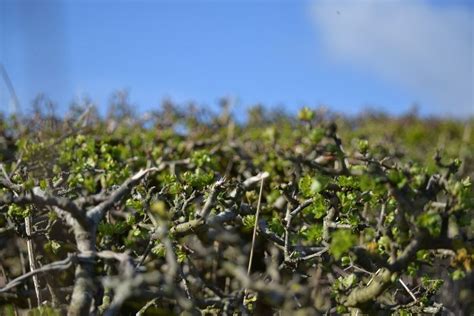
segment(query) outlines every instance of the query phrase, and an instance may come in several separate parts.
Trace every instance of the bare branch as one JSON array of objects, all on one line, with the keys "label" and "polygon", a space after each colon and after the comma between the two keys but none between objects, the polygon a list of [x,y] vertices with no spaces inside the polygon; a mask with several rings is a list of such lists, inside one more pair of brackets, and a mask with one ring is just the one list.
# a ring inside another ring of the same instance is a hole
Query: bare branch
[{"label": "bare branch", "polygon": [[306,200],[297,207],[290,213],[291,217],[293,217],[295,216],[303,210],[309,206],[310,206],[313,201],[313,199],[311,198]]},{"label": "bare branch", "polygon": [[38,274],[56,270],[65,270],[69,268],[72,264],[76,262],[77,256],[71,253],[65,260],[58,261],[45,265],[38,269],[33,270],[22,275],[9,282],[7,285],[0,289],[0,293],[5,292],[21,284],[29,278]]},{"label": "bare branch", "polygon": [[141,170],[134,175],[128,179],[105,200],[87,212],[87,217],[91,220],[94,225],[97,225],[102,219],[106,211],[110,209],[113,205],[122,199],[125,195],[129,194],[134,187],[139,184],[142,179],[149,173],[158,171],[159,168],[154,167],[142,170]]},{"label": "bare branch", "polygon": [[220,192],[225,181],[224,177],[223,179],[218,180],[212,187],[208,197],[203,207],[199,213],[199,216],[205,220],[208,216],[214,206],[215,201],[219,192]]},{"label": "bare branch", "polygon": [[376,298],[390,285],[392,273],[386,268],[382,268],[373,278],[367,286],[354,289],[348,296],[344,304],[349,307],[356,307],[360,305]]},{"label": "bare branch", "polygon": [[195,219],[191,220],[187,222],[176,225],[170,228],[170,233],[176,237],[182,237],[189,234],[196,233],[202,231],[208,227],[217,226],[225,222],[229,222],[235,219],[239,215],[246,215],[251,214],[251,208],[246,204],[242,204],[238,210],[226,210],[216,215],[209,216],[206,222],[204,222],[203,218]]},{"label": "bare branch", "polygon": [[48,193],[42,190],[38,187],[34,187],[33,190],[13,195],[6,194],[0,195],[0,205],[5,204],[7,205],[13,203],[20,205],[34,205],[39,208],[46,207],[56,207],[68,213],[82,225],[87,228],[87,221],[84,213],[74,202],[69,199],[62,197],[58,197]]}]

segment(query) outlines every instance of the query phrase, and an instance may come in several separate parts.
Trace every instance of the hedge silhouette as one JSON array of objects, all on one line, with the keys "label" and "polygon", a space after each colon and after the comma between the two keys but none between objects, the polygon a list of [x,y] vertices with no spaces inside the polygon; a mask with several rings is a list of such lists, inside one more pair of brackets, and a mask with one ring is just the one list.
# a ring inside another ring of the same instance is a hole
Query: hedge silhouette
[{"label": "hedge silhouette", "polygon": [[93,107],[74,107],[64,119],[37,110],[31,117],[1,118],[0,223],[0,301],[2,314],[11,315],[27,311],[34,314],[107,315],[231,314],[280,315],[359,314],[473,314],[473,222],[474,197],[471,180],[473,173],[474,152],[472,120],[458,121],[419,118],[414,114],[394,119],[374,112],[352,119],[320,110],[302,109],[297,117],[256,107],[250,110],[245,122],[235,122],[224,101],[220,114],[193,107],[182,108],[166,102],[160,110],[138,118],[126,103],[115,104],[103,119]]}]

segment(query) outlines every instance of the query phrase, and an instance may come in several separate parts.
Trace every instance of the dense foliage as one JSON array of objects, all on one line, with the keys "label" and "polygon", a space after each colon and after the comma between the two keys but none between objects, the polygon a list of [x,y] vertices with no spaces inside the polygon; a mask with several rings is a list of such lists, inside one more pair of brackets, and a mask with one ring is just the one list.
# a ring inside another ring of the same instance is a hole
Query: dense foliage
[{"label": "dense foliage", "polygon": [[249,111],[246,121],[236,123],[224,104],[222,111],[216,114],[193,107],[181,108],[166,103],[157,111],[138,118],[124,102],[114,104],[104,118],[99,117],[94,108],[77,106],[63,119],[38,111],[29,118],[4,118],[0,120],[0,312],[9,316],[28,309],[35,315],[67,312],[71,315],[106,314],[255,314],[306,315],[354,313],[410,315],[419,313],[474,314],[474,251],[474,197],[471,180],[474,173],[474,120],[459,121],[417,118],[416,114],[395,118],[371,113],[355,118],[347,118],[319,110],[302,109],[296,117],[255,107]]}]

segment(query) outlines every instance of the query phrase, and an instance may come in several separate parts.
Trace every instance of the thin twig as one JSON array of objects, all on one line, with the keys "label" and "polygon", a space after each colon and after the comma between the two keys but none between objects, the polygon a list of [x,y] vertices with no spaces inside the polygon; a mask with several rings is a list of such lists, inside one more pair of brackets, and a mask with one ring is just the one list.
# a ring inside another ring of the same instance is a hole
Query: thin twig
[{"label": "thin twig", "polygon": [[323,249],[319,251],[312,254],[308,255],[307,256],[298,258],[297,261],[306,261],[312,259],[316,257],[319,257],[323,254],[329,250],[329,248],[328,247],[324,247]]},{"label": "thin twig", "polygon": [[255,216],[255,220],[253,232],[251,248],[250,253],[248,266],[247,273],[249,275],[251,270],[253,258],[254,248],[256,238],[257,226],[258,221],[259,217],[261,202],[263,190],[264,178],[262,176],[261,181],[259,195],[257,206],[256,214]]},{"label": "thin twig", "polygon": [[[260,182],[260,187],[259,196],[257,204],[257,208],[255,216],[254,228],[253,231],[251,247],[250,252],[248,266],[247,272],[247,276],[249,276],[251,271],[253,259],[254,249],[256,237],[257,228],[258,224],[261,202],[263,191],[263,186],[265,177],[261,177]],[[243,298],[243,303],[242,307],[244,307],[245,303],[245,299],[247,295],[247,287],[245,287]]]},{"label": "thin twig", "polygon": [[148,308],[155,304],[159,298],[157,297],[154,298],[146,303],[136,314],[136,316],[140,316],[144,314]]},{"label": "thin twig", "polygon": [[65,259],[60,261],[56,261],[52,263],[42,266],[41,268],[30,271],[10,281],[7,285],[0,289],[0,293],[3,293],[19,285],[30,277],[37,275],[37,274],[55,270],[65,270],[69,268],[75,259],[75,255],[70,255]]},{"label": "thin twig", "polygon": [[402,279],[398,279],[398,280],[402,285],[406,291],[407,291],[414,301],[415,302],[417,302],[417,298],[415,296],[412,292],[403,281]]},{"label": "thin twig", "polygon": [[386,205],[384,202],[381,207],[381,212],[377,222],[377,235],[380,234],[383,228],[383,223],[385,215],[386,209]]},{"label": "thin twig", "polygon": [[[26,242],[27,244],[27,248],[29,263],[30,271],[32,271],[36,270],[36,263],[35,259],[33,241],[32,242],[31,216],[28,216],[24,218],[25,223],[25,227],[27,238]],[[41,291],[39,283],[38,277],[35,273],[35,275],[33,275],[33,283],[36,296],[37,300],[37,305],[40,306],[42,302]]]},{"label": "thin twig", "polygon": [[300,212],[309,206],[310,206],[313,201],[313,198],[312,198],[305,200],[302,204],[297,207],[292,211],[291,210],[290,216],[293,217],[297,215]]}]

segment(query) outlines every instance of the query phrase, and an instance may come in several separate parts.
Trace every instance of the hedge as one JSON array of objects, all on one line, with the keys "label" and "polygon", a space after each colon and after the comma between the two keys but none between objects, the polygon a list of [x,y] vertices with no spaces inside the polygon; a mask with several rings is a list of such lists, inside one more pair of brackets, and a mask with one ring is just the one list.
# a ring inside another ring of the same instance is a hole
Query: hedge
[{"label": "hedge", "polygon": [[158,110],[139,116],[126,104],[114,104],[106,115],[100,116],[94,107],[75,106],[63,117],[37,110],[29,116],[3,116],[0,120],[0,312],[8,316],[28,311],[32,315],[171,315],[175,314],[192,315],[319,315],[351,313],[355,315],[474,314],[474,251],[474,196],[471,179],[474,174],[473,118],[462,121],[419,117],[412,113],[397,118],[378,113],[367,113],[351,118],[319,109],[304,108],[295,116],[258,107],[250,109],[246,119],[233,117],[224,101],[221,111],[214,112],[193,106],[180,107],[167,102]]}]

